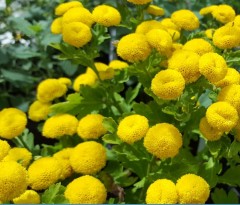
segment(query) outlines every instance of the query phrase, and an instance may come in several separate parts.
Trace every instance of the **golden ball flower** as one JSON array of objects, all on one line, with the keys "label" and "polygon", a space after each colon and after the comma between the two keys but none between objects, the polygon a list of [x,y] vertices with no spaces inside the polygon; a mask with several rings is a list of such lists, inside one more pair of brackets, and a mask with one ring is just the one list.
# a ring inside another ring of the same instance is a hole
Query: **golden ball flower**
[{"label": "golden ball flower", "polygon": [[61,167],[62,171],[60,176],[59,179],[62,180],[63,180],[71,176],[72,176],[73,172],[73,170],[69,160],[58,158],[56,158]]},{"label": "golden ball flower", "polygon": [[[99,62],[95,62],[94,64],[99,74],[101,80],[103,80],[112,79],[114,76],[114,70],[110,67],[104,63]],[[88,66],[86,73],[90,73],[94,75],[95,75],[96,79],[97,77],[97,76],[95,72],[89,67]]]},{"label": "golden ball flower", "polygon": [[151,89],[155,95],[159,97],[160,98],[167,100],[172,100],[176,99],[182,94],[185,87],[185,81],[181,73],[175,70],[169,69],[165,70],[163,70],[156,74],[151,83]]},{"label": "golden ball flower", "polygon": [[9,201],[22,194],[27,189],[28,183],[28,177],[26,169],[16,162],[12,161],[9,161],[5,162],[0,162],[0,201],[5,202]]},{"label": "golden ball flower", "polygon": [[182,136],[178,129],[173,125],[172,124],[164,123],[159,123],[149,129],[145,137],[144,138],[144,146],[147,150],[148,152],[152,154],[158,158],[163,159],[173,157],[177,155],[179,151],[179,150],[182,146]]},{"label": "golden ball flower", "polygon": [[106,151],[102,144],[98,143],[94,141],[88,141],[79,144],[75,147],[70,157],[70,163],[73,169],[76,173],[87,174],[94,174],[100,171],[106,164]]},{"label": "golden ball flower", "polygon": [[205,16],[203,15],[212,14],[213,11],[219,7],[216,5],[211,5],[203,8],[199,11],[200,15]]},{"label": "golden ball flower", "polygon": [[204,204],[207,200],[209,198],[210,192],[210,188],[207,182],[201,177],[194,174],[186,174],[181,177],[181,178],[177,180],[176,187],[179,198],[179,203],[182,204]]},{"label": "golden ball flower", "polygon": [[146,34],[153,29],[165,29],[165,25],[164,27],[161,22],[154,20],[146,20],[148,21],[144,21],[139,24],[136,28],[136,29],[135,33],[144,34]]},{"label": "golden ball flower", "polygon": [[178,197],[176,187],[174,183],[170,180],[166,179],[158,179],[149,186],[147,190],[146,197],[146,203],[149,204],[176,204],[178,200]]},{"label": "golden ball flower", "polygon": [[145,35],[136,33],[131,33],[133,34],[129,34],[121,38],[118,44],[117,49],[117,53],[122,59],[133,63],[134,62],[143,61],[149,56],[151,52],[151,48],[147,41],[147,39]]},{"label": "golden ball flower", "polygon": [[218,21],[225,24],[226,23],[227,23],[234,20],[236,14],[234,10],[231,6],[225,4],[221,4],[223,5],[220,5],[215,9],[212,11],[212,16]]},{"label": "golden ball flower", "polygon": [[0,137],[1,137],[5,139],[12,139],[18,136],[23,132],[26,127],[27,123],[27,119],[26,114],[22,111],[16,108],[6,108],[0,111]]},{"label": "golden ball flower", "polygon": [[141,5],[146,4],[152,2],[152,0],[126,0],[129,2],[137,5]]},{"label": "golden ball flower", "polygon": [[38,122],[42,120],[45,120],[50,112],[50,109],[51,103],[44,103],[40,101],[37,100],[33,102],[30,106],[28,111],[28,115],[29,119],[31,119],[33,121]]},{"label": "golden ball flower", "polygon": [[16,204],[40,204],[40,196],[36,191],[32,190],[26,190],[25,192],[18,197],[13,199],[13,203]]},{"label": "golden ball flower", "polygon": [[100,6],[96,6],[93,10],[92,13],[94,21],[99,24],[107,27],[114,26],[116,26],[120,24],[121,20],[121,16],[118,10],[111,6],[105,5],[98,5]]},{"label": "golden ball flower", "polygon": [[128,67],[129,66],[128,63],[125,62],[120,60],[114,60],[110,61],[108,66],[114,70],[122,70]]},{"label": "golden ball flower", "polygon": [[210,126],[223,132],[228,132],[233,128],[235,127],[239,119],[237,110],[230,104],[228,102],[220,101],[210,105],[207,109],[206,114],[206,118]]},{"label": "golden ball flower", "polygon": [[73,89],[77,92],[79,92],[81,85],[86,85],[93,86],[96,82],[97,78],[96,75],[95,75],[88,73],[84,73],[82,74],[81,74],[75,78],[73,85]]},{"label": "golden ball flower", "polygon": [[71,79],[65,77],[62,77],[58,78],[58,81],[63,84],[69,87],[69,85],[70,87],[72,83]]},{"label": "golden ball flower", "polygon": [[60,178],[62,173],[62,169],[61,165],[57,159],[53,157],[43,157],[38,159],[31,164],[28,169],[29,181],[29,186],[34,190],[41,190],[46,189],[53,184],[57,182]]},{"label": "golden ball flower", "polygon": [[171,29],[169,28],[165,30],[167,30],[167,31],[170,35],[173,41],[175,41],[179,40],[180,36],[180,32],[177,30]]},{"label": "golden ball flower", "polygon": [[181,29],[174,23],[173,22],[171,19],[172,18],[163,18],[165,19],[161,20],[161,22],[160,22],[162,26],[168,29],[171,29],[179,31]]},{"label": "golden ball flower", "polygon": [[68,114],[58,114],[56,115],[51,117],[46,120],[43,126],[42,133],[43,136],[47,138],[57,138],[65,136],[63,135],[68,135],[72,136],[73,135],[77,132],[78,120],[75,116]]},{"label": "golden ball flower", "polygon": [[154,5],[149,5],[147,9],[147,13],[155,16],[163,16],[165,13],[164,9],[158,6]]},{"label": "golden ball flower", "polygon": [[223,88],[223,87],[234,84],[239,84],[240,82],[240,75],[238,71],[236,69],[232,68],[228,68],[228,70],[226,76],[221,80],[213,84],[215,85],[215,86]]},{"label": "golden ball flower", "polygon": [[55,15],[61,16],[62,15],[70,9],[76,7],[83,7],[82,3],[78,1],[69,1],[71,2],[62,3],[58,5],[55,9]]},{"label": "golden ball flower", "polygon": [[74,148],[70,147],[66,148],[65,148],[57,152],[53,155],[53,157],[62,159],[69,160],[70,157],[72,153]]},{"label": "golden ball flower", "polygon": [[62,32],[62,17],[57,17],[59,18],[54,19],[52,23],[51,22],[51,26],[50,29],[53,34],[61,34]]},{"label": "golden ball flower", "polygon": [[8,153],[11,148],[7,141],[3,140],[0,139],[0,161],[6,156],[7,156]]},{"label": "golden ball flower", "polygon": [[215,29],[211,28],[209,30],[208,28],[205,32],[206,37],[210,39],[214,38],[213,37],[213,35],[215,31]]},{"label": "golden ball flower", "polygon": [[86,175],[75,179],[67,185],[64,195],[68,199],[71,204],[101,204],[105,203],[107,196],[107,192],[105,187],[103,183],[98,179],[92,176]]},{"label": "golden ball flower", "polygon": [[120,139],[124,142],[129,143],[127,144],[132,144],[137,141],[141,140],[146,134],[149,128],[148,119],[145,117],[137,114],[133,114],[133,115],[128,116],[121,120],[118,126],[117,130],[117,134]]}]

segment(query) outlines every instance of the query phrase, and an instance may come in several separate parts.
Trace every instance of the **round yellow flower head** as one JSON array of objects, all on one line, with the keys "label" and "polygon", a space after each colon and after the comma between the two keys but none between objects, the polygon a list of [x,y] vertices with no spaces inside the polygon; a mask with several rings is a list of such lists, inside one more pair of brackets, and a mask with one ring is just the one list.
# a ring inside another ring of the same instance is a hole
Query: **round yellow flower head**
[{"label": "round yellow flower head", "polygon": [[176,50],[168,61],[168,69],[171,69],[179,71],[181,73],[185,80],[186,84],[194,82],[198,80],[198,79],[201,75],[199,71],[199,62],[200,56],[196,53],[192,51],[184,50]]},{"label": "round yellow flower head", "polygon": [[169,28],[165,30],[167,30],[167,31],[170,35],[173,41],[175,41],[179,40],[180,36],[180,32],[177,30],[171,29]]},{"label": "round yellow flower head", "polygon": [[36,191],[32,190],[26,190],[23,194],[18,197],[13,199],[14,204],[40,204],[40,196]]},{"label": "round yellow flower head", "polygon": [[149,204],[176,204],[178,200],[178,197],[176,187],[174,183],[170,180],[166,179],[158,179],[148,187],[146,195],[146,203]]},{"label": "round yellow flower head", "polygon": [[128,63],[125,62],[120,60],[113,60],[111,61],[110,61],[108,66],[111,68],[115,70],[122,70],[128,67],[129,66]]},{"label": "round yellow flower head", "polygon": [[111,6],[105,5],[98,5],[100,6],[96,6],[92,12],[93,18],[95,22],[101,25],[108,27],[112,26],[116,26],[120,24],[121,20],[121,16],[118,10]]},{"label": "round yellow flower head", "polygon": [[73,85],[73,89],[77,92],[79,92],[81,84],[82,85],[87,85],[92,86],[96,83],[97,77],[96,79],[96,75],[93,75],[89,73],[82,73],[84,74],[80,74],[79,77],[78,75],[74,81]]},{"label": "round yellow flower head", "polygon": [[234,21],[228,23],[225,25],[229,25],[237,27],[239,30],[240,28],[240,15],[237,15],[234,19]]},{"label": "round yellow flower head", "polygon": [[146,4],[152,2],[152,0],[126,0],[129,2],[137,5],[141,5]]},{"label": "round yellow flower head", "polygon": [[64,29],[66,25],[75,22],[79,22],[84,24],[88,26],[89,27],[91,27],[94,22],[93,17],[89,10],[83,7],[75,7],[70,9],[63,15],[62,20],[63,27]]},{"label": "round yellow flower head", "polygon": [[71,136],[75,134],[77,132],[78,120],[76,117],[69,114],[58,114],[47,119],[44,124],[43,127],[42,134],[44,137],[51,138],[57,138],[61,137],[65,135],[69,135]]},{"label": "round yellow flower head", "polygon": [[169,69],[165,70],[163,70],[156,74],[151,83],[151,89],[155,95],[159,97],[160,98],[167,100],[172,100],[176,99],[182,94],[185,87],[185,81],[181,73],[175,70]]},{"label": "round yellow flower head", "polygon": [[149,129],[144,139],[144,146],[147,150],[148,152],[152,154],[158,158],[163,159],[176,156],[178,154],[179,150],[182,146],[182,136],[178,129],[173,125],[172,124],[164,123],[159,123]]},{"label": "round yellow flower head", "polygon": [[88,114],[80,120],[77,128],[77,132],[80,137],[85,140],[90,139],[97,139],[107,133],[107,131],[104,127],[102,121],[103,123],[104,116],[103,116],[99,114]]},{"label": "round yellow flower head", "polygon": [[70,85],[71,87],[72,81],[71,83],[71,79],[65,77],[61,77],[57,79],[59,80],[58,81],[63,84],[69,87]]},{"label": "round yellow flower head", "polygon": [[[103,80],[112,79],[114,76],[114,72],[113,68],[112,68],[105,64],[100,62],[95,62],[94,64],[99,74],[101,80]],[[87,74],[92,74],[97,80],[97,76],[96,73],[91,69],[93,68],[88,67],[86,71]]]},{"label": "round yellow flower head", "polygon": [[235,127],[239,119],[237,110],[230,104],[227,102],[221,101],[212,104],[209,106],[206,112],[206,118],[210,126],[223,132],[228,132],[233,128]]},{"label": "round yellow flower head", "polygon": [[144,34],[148,33],[150,30],[155,29],[165,29],[165,26],[162,25],[161,22],[154,20],[147,20],[149,21],[144,21],[137,26],[135,33]]},{"label": "round yellow flower head", "polygon": [[63,41],[73,46],[78,48],[82,47],[91,41],[92,37],[92,34],[90,29],[86,24],[79,22],[74,22],[64,25],[63,30]]},{"label": "round yellow flower head", "polygon": [[207,53],[201,56],[199,62],[199,70],[202,75],[203,75],[212,83],[216,82],[221,80],[226,76],[228,68],[225,60],[222,56],[216,53],[210,53]]},{"label": "round yellow flower head", "polygon": [[28,115],[29,119],[31,119],[33,121],[38,122],[42,120],[45,120],[50,112],[50,109],[51,103],[44,103],[40,101],[37,100],[33,102],[30,106],[28,111]]},{"label": "round yellow flower head", "polygon": [[169,53],[172,46],[172,38],[170,34],[166,31],[161,29],[152,29],[146,34],[147,40],[151,47],[156,49],[159,53],[163,55],[167,55]]},{"label": "round yellow flower head", "polygon": [[31,164],[28,170],[29,180],[29,185],[32,189],[37,190],[41,190],[46,189],[51,185],[57,182],[60,178],[62,173],[62,169],[61,165],[57,159],[53,157],[43,157],[39,159],[38,159]]},{"label": "round yellow flower head", "polygon": [[7,156],[8,153],[11,148],[7,141],[3,140],[0,139],[0,161],[6,156]]},{"label": "round yellow flower head", "polygon": [[178,180],[176,184],[176,187],[179,198],[179,203],[184,204],[204,204],[207,200],[210,194],[210,188],[207,182],[201,177],[194,174],[185,174],[179,179]]},{"label": "round yellow flower head", "polygon": [[69,177],[73,174],[73,170],[69,160],[64,159],[60,158],[56,158],[58,162],[61,166],[62,170],[61,174],[59,178],[62,180],[63,180]]},{"label": "round yellow flower head", "polygon": [[73,169],[76,173],[87,174],[94,174],[100,171],[106,164],[106,151],[102,144],[98,143],[94,141],[89,141],[81,143],[75,147],[70,157],[70,163]]},{"label": "round yellow flower head", "polygon": [[61,159],[69,160],[69,159],[72,153],[74,148],[67,147],[69,148],[65,148],[57,152],[52,156],[59,159]]},{"label": "round yellow flower head", "polygon": [[67,91],[67,86],[61,83],[56,79],[49,78],[51,79],[49,79],[44,80],[38,85],[37,90],[37,99],[43,103],[45,103],[50,102],[57,98],[62,97]]},{"label": "round yellow flower head", "polygon": [[214,38],[213,37],[213,35],[215,31],[215,29],[211,28],[209,30],[208,28],[205,32],[206,37],[210,39]]},{"label": "round yellow flower head", "polygon": [[151,48],[147,41],[147,39],[144,34],[133,33],[131,34],[129,34],[121,38],[118,44],[117,49],[117,53],[121,58],[125,60],[133,63],[134,62],[143,61],[149,56],[151,52]]},{"label": "round yellow flower head", "polygon": [[149,5],[147,9],[147,13],[148,13],[155,16],[163,16],[165,13],[164,9],[155,5]]},{"label": "round yellow flower head", "polygon": [[68,199],[71,204],[101,204],[105,203],[107,196],[107,192],[105,187],[103,183],[98,179],[94,177],[87,175],[86,175],[75,179],[67,185],[64,195]]},{"label": "round yellow flower head", "polygon": [[213,11],[219,7],[216,5],[211,5],[203,8],[199,11],[200,15],[205,16],[203,15],[212,14]]},{"label": "round yellow flower head", "polygon": [[149,128],[148,121],[149,120],[145,117],[137,114],[133,114],[133,115],[128,116],[121,120],[118,127],[117,132],[118,137],[124,142],[129,143],[127,144],[132,144],[137,141],[141,140],[146,134]]},{"label": "round yellow flower head", "polygon": [[212,16],[218,21],[225,24],[226,23],[227,23],[234,20],[235,16],[236,15],[234,10],[231,6],[223,4],[224,5],[219,5],[217,8],[212,11]]},{"label": "round yellow flower head", "polygon": [[24,130],[26,128],[27,120],[26,114],[22,111],[16,108],[6,108],[0,111],[0,137],[7,139],[11,139],[16,137],[20,135]]},{"label": "round yellow flower head", "polygon": [[7,156],[2,160],[5,161],[15,161],[21,164],[22,166],[27,167],[32,159],[32,153],[28,150],[25,148],[15,147],[11,149],[10,149]]},{"label": "round yellow flower head", "polygon": [[200,131],[203,135],[208,141],[215,141],[220,139],[223,134],[223,132],[222,132],[217,129],[212,127],[207,121],[206,117],[204,117],[200,120],[199,129]]},{"label": "round yellow flower head", "polygon": [[180,10],[173,12],[171,16],[171,20],[180,28],[185,30],[190,31],[197,29],[199,26],[199,21],[197,17],[192,11],[183,9],[181,10]]},{"label": "round yellow flower head", "polygon": [[4,202],[9,201],[16,197],[17,197],[23,193],[27,188],[28,184],[28,178],[26,169],[16,162],[12,161],[7,161],[9,162],[0,162],[0,201]]},{"label": "round yellow flower head", "polygon": [[53,34],[61,34],[62,32],[62,17],[57,17],[59,18],[54,19],[51,25],[50,29]]},{"label": "round yellow flower head", "polygon": [[78,1],[71,1],[69,2],[63,3],[59,5],[55,8],[55,15],[59,15],[58,16],[62,15],[70,9],[76,7],[83,7],[82,3]]},{"label": "round yellow flower head", "polygon": [[165,18],[159,23],[162,23],[160,24],[166,28],[175,30],[179,31],[181,29],[174,23],[173,22],[171,19],[172,18]]},{"label": "round yellow flower head", "polygon": [[199,38],[194,38],[196,39],[193,39],[185,43],[182,49],[187,50],[193,51],[194,52],[201,56],[206,53],[213,52],[213,48],[211,44],[207,41],[203,39]]},{"label": "round yellow flower head", "polygon": [[221,80],[213,84],[215,85],[215,86],[223,88],[223,87],[234,84],[239,84],[240,82],[240,75],[238,71],[236,69],[232,68],[228,68],[228,70],[226,76]]}]

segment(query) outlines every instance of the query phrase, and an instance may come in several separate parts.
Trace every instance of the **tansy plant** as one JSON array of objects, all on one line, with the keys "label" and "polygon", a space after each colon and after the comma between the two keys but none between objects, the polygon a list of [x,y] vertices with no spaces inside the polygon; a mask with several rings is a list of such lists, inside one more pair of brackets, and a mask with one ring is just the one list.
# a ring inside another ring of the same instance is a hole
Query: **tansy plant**
[{"label": "tansy plant", "polygon": [[[62,39],[61,43],[49,45],[59,50],[59,60],[68,60],[80,67],[78,76],[74,79],[62,77],[45,79],[38,84],[36,91],[36,100],[31,104],[27,114],[16,108],[6,108],[0,111],[0,196],[0,202],[23,203],[62,203],[83,204],[116,203],[179,204],[216,203],[238,203],[240,163],[239,155],[240,147],[240,77],[239,73],[240,17],[230,5],[213,5],[202,8],[197,14],[187,9],[178,10],[164,16],[165,10],[150,0],[122,0],[88,9],[82,1],[70,1],[59,4],[55,9],[56,18],[51,25],[51,32]],[[34,136],[26,127],[28,119],[37,123],[42,136],[49,139],[51,144],[34,145]],[[110,44],[111,60],[102,57],[104,44]]]}]

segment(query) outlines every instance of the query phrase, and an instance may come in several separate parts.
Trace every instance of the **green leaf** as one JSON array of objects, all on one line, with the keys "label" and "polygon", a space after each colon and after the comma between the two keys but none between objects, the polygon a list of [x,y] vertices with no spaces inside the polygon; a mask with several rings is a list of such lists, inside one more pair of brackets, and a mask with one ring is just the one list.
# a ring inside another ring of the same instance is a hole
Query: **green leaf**
[{"label": "green leaf", "polygon": [[105,117],[103,120],[103,125],[105,128],[106,129],[110,132],[112,133],[116,132],[118,126],[117,123],[112,119],[114,118],[109,117]]},{"label": "green leaf", "polygon": [[240,142],[239,142],[236,140],[234,140],[230,146],[228,153],[228,157],[231,158],[235,156],[237,156],[240,151]]},{"label": "green leaf", "polygon": [[239,174],[240,172],[240,167],[239,165],[237,166],[233,166],[228,169],[223,175],[219,177],[219,182],[225,184],[227,184],[233,186],[240,186]]},{"label": "green leaf", "polygon": [[214,191],[213,193],[212,191],[211,197],[212,199],[215,204],[238,204],[239,202],[238,196],[236,192],[235,193],[233,189],[230,190],[228,194],[227,194],[225,190],[223,189],[216,188]]},{"label": "green leaf", "polygon": [[122,142],[118,137],[116,134],[116,133],[112,134],[105,134],[102,138],[102,139],[105,143],[112,144],[121,144]]},{"label": "green leaf", "polygon": [[125,95],[126,101],[128,104],[132,103],[132,102],[137,96],[139,92],[142,85],[139,83],[138,83],[136,87],[133,89],[131,88],[133,87],[129,87],[128,90],[127,90]]},{"label": "green leaf", "polygon": [[133,192],[135,193],[137,190],[143,188],[146,182],[146,178],[144,176],[141,180],[134,184]]},{"label": "green leaf", "polygon": [[218,156],[219,153],[222,147],[222,142],[219,140],[215,141],[207,141],[207,145],[211,154],[214,156]]},{"label": "green leaf", "polygon": [[59,64],[65,74],[69,76],[73,76],[76,72],[78,69],[78,65],[72,63],[71,61],[65,60],[66,61],[61,61]]}]

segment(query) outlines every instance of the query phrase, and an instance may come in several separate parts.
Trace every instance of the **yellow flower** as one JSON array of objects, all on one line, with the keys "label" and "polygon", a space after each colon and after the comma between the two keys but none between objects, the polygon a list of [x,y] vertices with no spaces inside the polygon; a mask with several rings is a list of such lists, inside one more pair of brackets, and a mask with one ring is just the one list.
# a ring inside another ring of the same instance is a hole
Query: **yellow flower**
[{"label": "yellow flower", "polygon": [[179,71],[181,73],[185,80],[186,84],[194,82],[198,80],[198,79],[201,75],[199,71],[199,62],[200,56],[196,53],[192,51],[184,50],[176,50],[168,61],[168,69],[171,69]]},{"label": "yellow flower", "polygon": [[175,30],[179,31],[181,29],[174,23],[173,22],[171,19],[172,18],[165,18],[160,22],[162,26],[166,28]]},{"label": "yellow flower", "polygon": [[222,101],[211,104],[206,111],[206,117],[208,122],[210,126],[223,132],[228,132],[233,128],[235,127],[239,119],[237,110],[229,103],[227,102]]},{"label": "yellow flower", "polygon": [[234,9],[230,6],[225,4],[221,4],[223,5],[220,5],[215,9],[212,11],[212,16],[218,21],[225,24],[226,23],[227,23],[234,20],[235,16],[236,15]]},{"label": "yellow flower", "polygon": [[223,134],[224,133],[218,130],[219,129],[214,128],[210,125],[209,124],[207,121],[206,117],[203,117],[200,122],[199,127],[200,132],[202,133],[205,138],[209,141],[215,141],[220,139]]},{"label": "yellow flower", "polygon": [[58,160],[52,157],[43,157],[39,159],[38,159],[31,164],[28,170],[29,178],[29,185],[32,189],[37,190],[41,190],[46,189],[51,185],[55,183],[60,179],[62,171],[62,169],[61,165]]},{"label": "yellow flower", "polygon": [[62,17],[57,17],[59,18],[54,19],[51,25],[50,29],[53,34],[61,34],[62,32]]},{"label": "yellow flower", "polygon": [[64,195],[68,199],[71,204],[101,204],[105,203],[107,197],[107,193],[106,189],[104,185],[101,181],[94,177],[87,175],[86,175],[75,179],[67,185]]},{"label": "yellow flower", "polygon": [[236,69],[232,68],[228,68],[228,70],[226,76],[221,80],[213,84],[217,86],[217,87],[221,87],[222,88],[229,85],[234,84],[239,84],[240,82],[240,75],[238,71]]},{"label": "yellow flower", "polygon": [[179,150],[182,146],[182,136],[178,129],[173,125],[172,124],[164,123],[159,123],[149,129],[144,139],[144,146],[147,150],[148,152],[152,154],[158,158],[163,159],[176,156],[178,154]]},{"label": "yellow flower", "polygon": [[37,88],[37,99],[42,102],[45,103],[50,102],[57,98],[61,97],[66,93],[67,89],[66,85],[65,85],[61,83],[56,79],[49,78],[49,79],[44,80],[41,82],[40,83]]},{"label": "yellow flower", "polygon": [[71,79],[65,77],[62,77],[58,78],[58,81],[63,84],[64,84],[69,87],[70,85],[71,87],[72,81],[71,83]]},{"label": "yellow flower", "polygon": [[7,156],[2,160],[5,161],[15,161],[21,164],[22,166],[27,167],[32,159],[32,153],[28,150],[25,148],[15,147],[11,149],[10,149]]},{"label": "yellow flower", "polygon": [[199,70],[202,75],[203,75],[212,83],[222,80],[226,75],[227,73],[227,65],[225,59],[220,55],[216,53],[206,53],[200,57],[199,64]]},{"label": "yellow flower", "polygon": [[215,29],[211,28],[209,30],[208,28],[205,32],[206,37],[210,39],[214,38],[213,37],[213,35],[215,31]]},{"label": "yellow flower", "polygon": [[60,114],[53,116],[46,120],[43,126],[43,128],[42,133],[44,137],[51,138],[57,138],[61,137],[65,135],[69,135],[71,136],[75,134],[77,132],[78,120],[76,117],[69,114]]},{"label": "yellow flower", "polygon": [[133,33],[131,34],[129,34],[121,38],[118,44],[117,49],[117,54],[123,59],[130,62],[134,62],[143,61],[150,55],[151,51],[150,45],[148,44],[147,39],[144,34]]},{"label": "yellow flower", "polygon": [[167,31],[170,35],[173,41],[175,41],[179,40],[180,36],[180,32],[177,30],[171,29],[169,28],[165,30],[167,30]]},{"label": "yellow flower", "polygon": [[199,13],[203,16],[209,14],[213,14],[211,13],[219,7],[216,5],[211,5],[206,7],[205,7],[200,10]]},{"label": "yellow flower", "polygon": [[166,179],[158,179],[148,187],[146,195],[146,203],[149,204],[176,204],[178,200],[178,197],[176,187],[174,183],[170,180]]},{"label": "yellow flower", "polygon": [[185,174],[179,179],[178,180],[176,184],[176,187],[179,198],[179,203],[182,204],[204,204],[207,200],[210,194],[210,188],[207,182],[201,177],[194,174]]},{"label": "yellow flower", "polygon": [[32,190],[26,190],[23,194],[18,197],[13,199],[14,204],[40,204],[40,196],[36,191]]},{"label": "yellow flower", "polygon": [[180,10],[173,12],[171,16],[171,20],[180,28],[185,30],[190,31],[197,29],[199,26],[199,21],[197,17],[192,11],[183,9],[181,10]]},{"label": "yellow flower", "polygon": [[73,1],[69,2],[63,3],[59,5],[55,8],[55,15],[60,15],[58,16],[62,15],[70,9],[76,7],[83,7],[82,3],[78,1]]},{"label": "yellow flower", "polygon": [[102,144],[98,143],[94,141],[88,141],[79,144],[75,147],[70,157],[70,163],[73,169],[76,173],[87,174],[94,174],[100,171],[106,164],[106,151]]},{"label": "yellow flower", "polygon": [[155,5],[149,5],[147,9],[147,13],[148,13],[155,16],[163,16],[165,13],[164,9]]},{"label": "yellow flower", "polygon": [[13,198],[17,197],[23,193],[26,189],[28,185],[28,178],[26,169],[16,162],[10,161],[6,162],[0,162],[0,201],[4,202],[12,200]]},{"label": "yellow flower", "polygon": [[144,34],[148,33],[150,30],[155,29],[165,29],[165,26],[162,25],[161,22],[154,20],[147,20],[149,21],[144,21],[137,26],[135,33]]},{"label": "yellow flower", "polygon": [[50,109],[51,103],[44,103],[40,101],[37,100],[33,102],[30,106],[28,111],[28,115],[29,119],[31,119],[33,121],[38,122],[42,120],[45,120],[50,112]]},{"label": "yellow flower", "polygon": [[[101,80],[103,80],[112,79],[114,76],[114,70],[112,68],[105,64],[100,62],[95,62],[94,64],[99,74]],[[88,67],[86,71],[87,74],[92,74],[97,80],[97,76],[96,73],[91,69],[93,68]]]},{"label": "yellow flower", "polygon": [[113,60],[111,61],[110,61],[108,66],[111,68],[115,70],[122,70],[128,67],[129,66],[128,63],[125,62],[120,60]]},{"label": "yellow flower", "polygon": [[74,22],[64,25],[62,35],[63,33],[63,41],[73,46],[78,48],[82,47],[91,41],[92,37],[92,34],[90,29],[86,24],[79,22]]},{"label": "yellow flower", "polygon": [[117,132],[118,137],[124,142],[129,143],[127,144],[132,144],[137,141],[141,140],[146,134],[149,128],[148,121],[149,120],[145,117],[137,114],[133,114],[133,115],[128,116],[121,120],[118,127]]},{"label": "yellow flower", "polygon": [[182,49],[187,50],[193,51],[194,52],[201,56],[206,53],[213,52],[213,48],[211,44],[207,41],[203,39],[199,38],[194,38],[196,39],[193,39],[185,43]]},{"label": "yellow flower", "polygon": [[65,148],[57,152],[53,155],[53,157],[62,159],[69,160],[70,157],[74,148],[73,148],[67,147],[69,148]]},{"label": "yellow flower", "polygon": [[0,111],[0,137],[7,139],[11,139],[18,136],[23,132],[25,128],[27,123],[27,119],[26,114],[22,111],[16,108],[6,108]]},{"label": "yellow flower", "polygon": [[146,4],[152,2],[152,0],[126,0],[129,2],[137,5],[141,5]]},{"label": "yellow flower", "polygon": [[159,97],[160,98],[167,100],[173,100],[179,97],[182,93],[185,87],[185,81],[181,73],[175,70],[167,69],[168,70],[163,70],[156,74],[151,83],[151,89],[155,95]]},{"label": "yellow flower", "polygon": [[8,153],[11,148],[7,141],[3,140],[0,139],[0,161],[6,156],[7,156]]},{"label": "yellow flower", "polygon": [[118,10],[111,6],[105,5],[100,5],[95,7],[92,13],[94,21],[99,24],[107,27],[114,26],[115,26],[119,25],[121,20],[121,16]]},{"label": "yellow flower", "polygon": [[95,84],[97,79],[95,73],[94,75],[89,73],[82,73],[84,74],[80,74],[79,77],[78,75],[74,81],[73,85],[73,89],[77,92],[79,92],[81,84],[82,85],[87,85],[91,86]]}]

